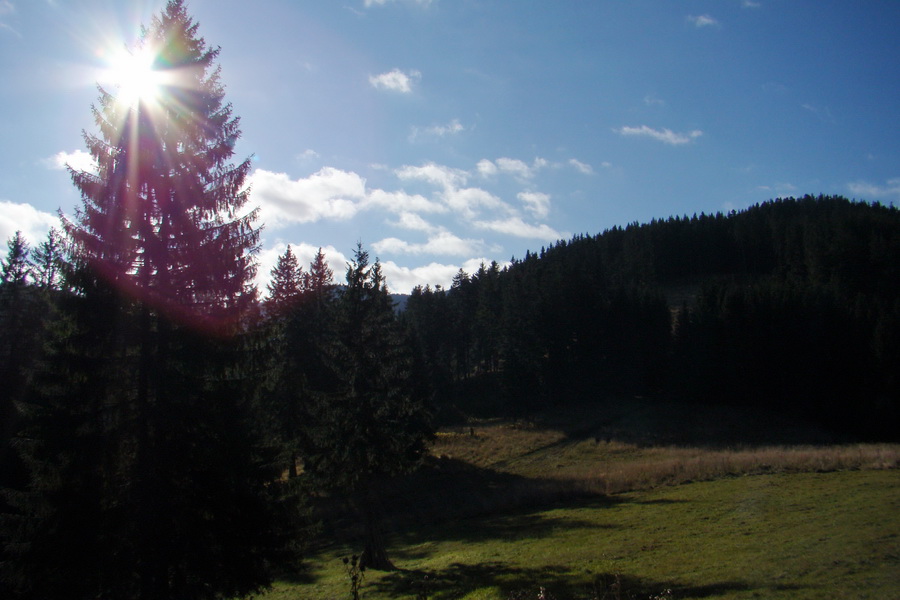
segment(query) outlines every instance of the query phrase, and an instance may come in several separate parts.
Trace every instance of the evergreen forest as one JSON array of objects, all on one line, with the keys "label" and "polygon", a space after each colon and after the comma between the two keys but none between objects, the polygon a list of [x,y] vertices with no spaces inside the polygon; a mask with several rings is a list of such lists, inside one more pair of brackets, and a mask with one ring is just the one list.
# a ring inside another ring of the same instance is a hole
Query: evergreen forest
[{"label": "evergreen forest", "polygon": [[511,261],[508,266],[484,265],[473,275],[460,271],[449,290],[424,288],[413,289],[402,316],[426,364],[441,414],[530,411],[597,394],[656,395],[674,402],[687,399],[764,408],[797,416],[863,436],[896,437],[898,387],[897,383],[900,271],[897,208],[831,196],[775,199],[734,213],[678,217],[613,228],[593,236],[581,235]]},{"label": "evergreen forest", "polygon": [[122,104],[103,88],[93,111],[97,132],[84,135],[98,172],[70,171],[83,205],[34,248],[19,233],[7,241],[0,286],[0,597],[20,600],[77,598],[206,599],[247,596],[297,568],[309,548],[341,532],[355,531],[361,566],[392,570],[381,519],[389,486],[423,463],[437,428],[476,417],[515,416],[608,398],[652,397],[664,402],[750,407],[781,417],[809,421],[852,440],[897,441],[900,408],[900,212],[894,207],[829,196],[777,199],[728,214],[677,216],[572,237],[503,264],[483,264],[475,273],[458,272],[449,288],[417,287],[398,307],[379,264],[360,243],[346,265],[331,265],[321,250],[310,265],[300,265],[289,246],[277,263],[266,291],[254,287],[260,227],[244,182],[251,162],[232,156],[241,125],[226,100],[216,61],[218,48],[207,46],[181,0],[172,0],[145,30],[141,43],[159,52],[159,68],[172,70],[172,100],[151,108]]}]

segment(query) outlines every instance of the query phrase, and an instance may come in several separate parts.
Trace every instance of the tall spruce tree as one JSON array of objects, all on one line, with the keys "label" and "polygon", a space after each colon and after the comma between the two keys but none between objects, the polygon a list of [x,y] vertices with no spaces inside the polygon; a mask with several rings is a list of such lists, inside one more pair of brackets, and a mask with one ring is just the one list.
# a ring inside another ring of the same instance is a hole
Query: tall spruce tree
[{"label": "tall spruce tree", "polygon": [[32,276],[36,285],[44,290],[52,290],[58,287],[64,262],[64,247],[60,232],[53,227],[48,233],[47,238],[31,251]]},{"label": "tall spruce tree", "polygon": [[309,266],[309,272],[305,274],[305,283],[303,287],[307,291],[311,292],[318,297],[323,297],[329,293],[334,284],[333,277],[334,273],[326,261],[324,252],[320,246]]},{"label": "tall spruce tree", "polygon": [[306,365],[299,358],[302,351],[296,342],[296,330],[307,326],[301,312],[300,299],[305,290],[306,277],[289,245],[270,272],[271,280],[268,286],[269,295],[265,302],[267,317],[264,338],[267,377],[262,395],[261,415],[266,419],[266,429],[278,449],[276,461],[280,469],[287,470],[290,480],[298,477],[298,462],[303,433],[306,423],[308,389],[306,383]]},{"label": "tall spruce tree", "polygon": [[71,170],[84,202],[74,220],[64,222],[74,265],[68,284],[78,293],[67,300],[69,321],[26,408],[29,419],[22,445],[32,475],[28,488],[11,499],[17,511],[9,528],[11,556],[5,575],[21,596],[37,598],[221,598],[250,593],[269,582],[271,561],[277,557],[276,530],[270,502],[272,474],[263,469],[248,417],[247,384],[242,375],[242,318],[257,293],[252,282],[259,236],[244,184],[251,163],[231,164],[240,125],[225,100],[216,60],[219,50],[207,46],[181,0],[171,0],[144,32],[133,53],[151,57],[153,92],[132,97],[102,89],[93,113],[100,135],[85,134],[86,143],[99,168],[95,173]]},{"label": "tall spruce tree", "polygon": [[271,272],[271,281],[267,287],[269,292],[268,302],[269,306],[281,310],[287,309],[298,300],[307,279],[305,274],[289,244],[285,252],[279,257],[276,265]]},{"label": "tall spruce tree", "polygon": [[11,465],[11,449],[8,444],[16,432],[19,420],[15,405],[21,398],[40,347],[41,321],[45,311],[40,310],[39,296],[29,282],[32,272],[30,260],[31,249],[20,230],[7,241],[8,251],[5,258],[0,260],[0,487],[10,483]]},{"label": "tall spruce tree", "polygon": [[276,456],[276,462],[280,470],[286,472],[291,482],[299,476],[299,462],[310,445],[309,436],[312,420],[312,398],[333,388],[335,379],[329,370],[324,359],[329,339],[332,335],[331,317],[334,300],[333,272],[326,262],[324,253],[320,247],[307,272],[303,271],[289,247],[272,270],[263,340],[267,376],[264,387],[260,389],[260,416],[265,419],[267,433],[279,450]]},{"label": "tall spruce tree", "polygon": [[20,231],[16,231],[13,237],[7,240],[7,244],[8,250],[6,258],[0,262],[0,280],[4,284],[16,286],[21,286],[26,284],[31,273],[31,269],[29,259],[30,247]]},{"label": "tall spruce tree", "polygon": [[370,265],[367,252],[359,244],[346,272],[346,286],[340,291],[334,316],[334,343],[326,350],[333,379],[333,387],[319,396],[315,406],[315,425],[309,450],[304,456],[306,472],[334,493],[347,495],[361,517],[365,538],[360,562],[366,567],[385,570],[393,569],[381,533],[380,494],[391,478],[414,469],[423,456],[431,430],[424,397],[415,383],[409,346],[394,312],[379,262]]},{"label": "tall spruce tree", "polygon": [[135,100],[100,89],[99,104],[92,109],[101,136],[85,133],[86,143],[99,168],[98,173],[72,171],[74,183],[84,198],[75,223],[66,222],[66,230],[75,245],[75,252],[89,263],[107,282],[139,298],[145,305],[176,319],[216,328],[229,326],[255,298],[253,280],[259,233],[254,224],[258,212],[245,210],[249,195],[243,184],[250,168],[250,158],[234,166],[230,161],[240,134],[239,119],[232,116],[232,106],[224,102],[224,90],[215,61],[220,49],[207,47],[181,0],[172,0],[145,32],[134,54],[151,56],[153,72],[145,74],[157,89]]}]

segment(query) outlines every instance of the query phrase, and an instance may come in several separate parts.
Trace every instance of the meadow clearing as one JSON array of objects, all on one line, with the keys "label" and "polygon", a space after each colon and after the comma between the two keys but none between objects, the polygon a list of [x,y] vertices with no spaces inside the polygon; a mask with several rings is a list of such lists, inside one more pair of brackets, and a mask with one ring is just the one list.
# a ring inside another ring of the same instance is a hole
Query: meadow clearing
[{"label": "meadow clearing", "polygon": [[[387,498],[390,550],[398,572],[365,572],[359,594],[374,600],[405,598],[520,600],[528,598],[597,600],[603,598],[897,598],[896,583],[900,578],[900,445],[852,443],[788,421],[773,422],[741,411],[697,407],[690,419],[675,416],[675,408],[639,398],[606,406],[575,407],[532,418],[474,421],[439,431],[432,449],[433,456],[412,483],[398,485]],[[267,600],[349,598],[351,593],[343,557],[353,553],[353,545],[339,540],[310,554],[300,574],[280,581],[263,597]]]}]

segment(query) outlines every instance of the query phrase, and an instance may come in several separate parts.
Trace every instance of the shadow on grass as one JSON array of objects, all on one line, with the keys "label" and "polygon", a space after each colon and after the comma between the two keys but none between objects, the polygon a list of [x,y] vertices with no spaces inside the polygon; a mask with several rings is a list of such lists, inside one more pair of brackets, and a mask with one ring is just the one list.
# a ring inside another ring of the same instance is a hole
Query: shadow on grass
[{"label": "shadow on grass", "polygon": [[[448,525],[440,526],[435,530],[422,530],[394,536],[395,541],[391,550],[391,555],[404,560],[410,560],[426,558],[432,554],[427,545],[432,540],[439,539],[443,542],[448,541],[458,541],[470,544],[478,544],[498,540],[510,543],[546,537],[567,529],[596,530],[614,529],[615,525],[599,525],[585,520],[554,516],[547,512],[539,513],[521,510],[500,515],[465,521],[460,526],[454,527]],[[591,502],[600,509],[609,503]]]},{"label": "shadow on grass", "polygon": [[293,584],[312,584],[319,581],[322,569],[321,567],[316,567],[312,561],[304,560],[301,563],[292,565],[291,568],[281,570],[276,573],[276,579]]},{"label": "shadow on grass", "polygon": [[[370,586],[385,597],[410,598],[428,598],[434,600],[449,600],[479,589],[495,589],[502,598],[536,599],[541,588],[546,589],[547,597],[559,600],[599,600],[605,598],[633,598],[664,597],[666,590],[671,590],[673,598],[708,598],[736,592],[758,592],[764,595],[768,586],[736,581],[717,582],[704,585],[687,585],[672,581],[656,581],[646,578],[605,573],[597,574],[587,572],[575,573],[563,566],[550,565],[534,568],[521,567],[502,562],[487,562],[474,565],[455,563],[444,569],[433,571],[410,570],[391,573]],[[781,586],[779,590],[799,590],[797,586]]]},{"label": "shadow on grass", "polygon": [[674,598],[705,598],[716,597],[733,592],[755,592],[754,596],[766,597],[768,591],[798,591],[806,588],[805,586],[782,584],[771,586],[764,584],[755,585],[742,582],[718,582],[710,584],[695,586],[674,584],[668,589],[672,590]]},{"label": "shadow on grass", "polygon": [[657,498],[659,499],[642,500],[636,501],[637,504],[644,505],[667,505],[688,503],[688,500],[668,498]]},{"label": "shadow on grass", "polygon": [[381,491],[385,515],[390,529],[400,531],[459,519],[492,515],[501,515],[466,531],[460,531],[455,539],[475,541],[504,537],[540,537],[558,528],[584,526],[584,523],[566,523],[561,519],[522,513],[526,510],[550,507],[573,501],[589,501],[600,509],[629,500],[622,497],[598,497],[594,494],[588,495],[563,480],[530,478],[479,467],[456,459],[446,458],[430,458],[424,466],[415,473],[386,485]]},{"label": "shadow on grass", "polygon": [[551,589],[558,598],[570,598],[570,592],[577,591],[571,587],[572,578],[571,574],[566,567],[550,565],[537,568],[527,568],[514,566],[503,562],[487,562],[474,565],[455,563],[444,569],[426,572],[417,570],[392,573],[386,576],[371,586],[385,596],[398,598],[423,596],[435,600],[442,600],[459,597],[473,590],[485,588],[497,588],[504,597],[513,593],[530,589],[536,591],[541,586]]}]

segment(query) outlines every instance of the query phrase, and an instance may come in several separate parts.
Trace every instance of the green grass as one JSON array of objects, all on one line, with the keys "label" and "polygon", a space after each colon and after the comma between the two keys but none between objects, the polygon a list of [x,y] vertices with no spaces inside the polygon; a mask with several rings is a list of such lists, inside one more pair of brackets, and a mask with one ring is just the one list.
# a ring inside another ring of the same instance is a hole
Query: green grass
[{"label": "green grass", "polygon": [[[440,431],[425,469],[387,490],[389,549],[399,573],[367,573],[362,598],[371,600],[416,599],[426,580],[431,600],[537,598],[541,586],[555,600],[598,600],[602,598],[900,598],[900,444],[857,444],[800,423],[732,408],[674,405],[641,398],[561,408],[526,420],[484,420]],[[354,550],[336,541],[305,561],[303,571],[291,580],[278,582],[263,600],[336,600],[349,597],[349,584],[340,559]],[[340,539],[353,539],[349,530]]]},{"label": "green grass", "polygon": [[[573,598],[616,597],[610,586],[619,577],[622,598],[647,598],[671,589],[674,598],[891,598],[900,596],[900,473],[883,470],[736,477],[624,494],[552,508],[447,523],[394,537],[390,550],[402,572],[388,574],[368,572],[363,599],[415,598],[420,584],[428,575],[431,599],[505,599],[516,591],[527,591],[533,599],[542,585],[558,600]],[[339,558],[343,550],[332,550],[311,558],[305,582],[278,582],[265,600],[346,598],[348,588]]]}]

